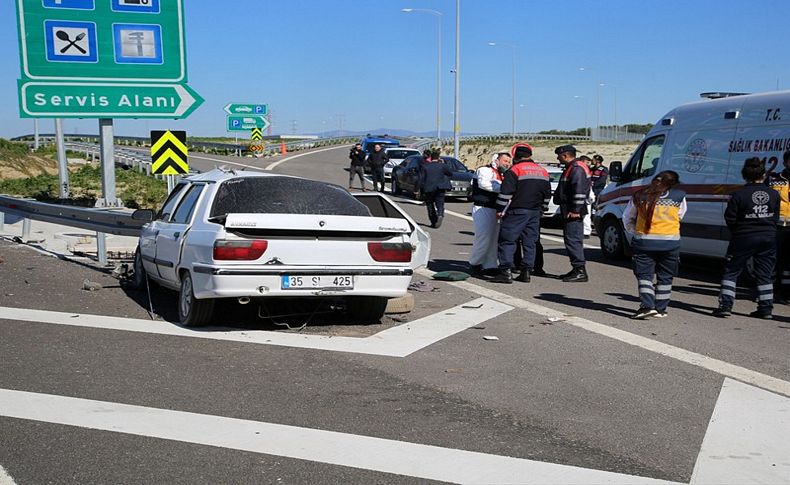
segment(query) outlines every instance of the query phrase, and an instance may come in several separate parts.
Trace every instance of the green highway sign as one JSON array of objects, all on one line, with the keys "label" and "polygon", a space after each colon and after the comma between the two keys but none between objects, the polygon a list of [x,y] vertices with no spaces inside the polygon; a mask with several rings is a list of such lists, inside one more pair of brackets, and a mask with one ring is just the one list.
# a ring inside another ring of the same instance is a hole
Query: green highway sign
[{"label": "green highway sign", "polygon": [[253,115],[266,116],[268,113],[268,105],[264,104],[252,104],[230,103],[223,108],[228,115]]},{"label": "green highway sign", "polygon": [[185,118],[204,101],[194,90],[185,85],[181,84],[96,83],[64,82],[38,82],[19,80],[20,113],[21,117],[88,117],[111,118]]},{"label": "green highway sign", "polygon": [[262,130],[266,129],[270,124],[264,116],[257,116],[253,115],[249,116],[244,116],[232,115],[227,117],[227,131],[249,131],[254,128],[258,128]]},{"label": "green highway sign", "polygon": [[22,77],[30,80],[109,81],[133,81],[159,83],[183,83],[187,81],[182,0],[16,0]]}]

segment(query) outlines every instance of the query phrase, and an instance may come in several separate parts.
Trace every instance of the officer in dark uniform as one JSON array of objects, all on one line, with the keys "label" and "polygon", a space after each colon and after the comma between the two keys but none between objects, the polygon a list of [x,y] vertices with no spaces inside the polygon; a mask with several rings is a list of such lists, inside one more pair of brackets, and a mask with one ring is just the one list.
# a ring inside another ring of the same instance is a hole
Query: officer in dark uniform
[{"label": "officer in dark uniform", "polygon": [[572,145],[564,145],[555,149],[558,161],[565,165],[565,169],[562,174],[554,195],[553,202],[560,207],[562,219],[564,223],[563,231],[564,243],[570,259],[572,270],[561,277],[564,282],[588,282],[588,276],[585,266],[586,262],[584,252],[584,227],[583,220],[587,212],[587,202],[590,190],[590,181],[591,173],[587,166],[576,158],[576,148]]},{"label": "officer in dark uniform", "polygon": [[418,187],[424,199],[430,221],[433,228],[439,228],[443,222],[444,212],[445,192],[452,189],[451,182],[452,171],[448,165],[443,161],[438,150],[434,150],[431,154],[431,159],[422,164],[419,174],[419,178]]},{"label": "officer in dark uniform", "polygon": [[600,155],[597,154],[592,157],[593,162],[593,166],[591,169],[591,180],[592,190],[596,201],[601,191],[605,188],[609,173],[607,168],[603,166],[604,158]]},{"label": "officer in dark uniform", "polygon": [[516,280],[529,283],[536,256],[536,244],[539,238],[540,220],[551,196],[551,189],[548,172],[532,160],[532,148],[525,143],[515,147],[513,165],[504,175],[497,201],[497,213],[501,218],[498,246],[499,272],[491,281],[503,283],[513,283],[514,255],[517,242],[520,238],[523,251],[520,273]]},{"label": "officer in dark uniform", "polygon": [[779,193],[765,186],[763,182],[765,178],[765,166],[761,159],[754,157],[746,160],[742,172],[746,185],[734,193],[728,202],[724,217],[731,234],[731,239],[728,247],[725,267],[720,290],[718,308],[713,311],[713,315],[722,318],[730,316],[736,294],[737,280],[748,259],[752,257],[754,268],[754,277],[757,287],[758,308],[750,316],[763,319],[771,319],[773,307],[773,287],[772,278],[777,255],[776,236],[780,199]]}]

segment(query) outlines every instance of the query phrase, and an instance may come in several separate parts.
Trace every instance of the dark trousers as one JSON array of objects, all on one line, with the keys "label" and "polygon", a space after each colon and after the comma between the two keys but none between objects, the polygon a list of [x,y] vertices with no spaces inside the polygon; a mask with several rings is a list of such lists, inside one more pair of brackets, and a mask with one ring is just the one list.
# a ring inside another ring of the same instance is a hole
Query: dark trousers
[{"label": "dark trousers", "polygon": [[[535,246],[536,249],[535,254],[535,259],[533,267],[533,271],[543,271],[544,265],[544,258],[543,251],[544,251],[539,234]],[[514,267],[519,268],[523,267],[522,263],[523,255],[521,240],[517,241],[514,253],[513,262]]]},{"label": "dark trousers", "polygon": [[565,247],[568,253],[572,268],[584,267],[586,263],[584,251],[584,228],[583,217],[576,219],[565,219],[563,231],[563,236]]},{"label": "dark trousers", "polygon": [[364,190],[365,186],[364,175],[364,166],[359,166],[351,165],[349,171],[349,188],[353,187],[352,186],[355,175],[357,175],[359,178],[361,186]]},{"label": "dark trousers", "polygon": [[435,225],[439,217],[444,217],[445,207],[444,209],[445,197],[445,189],[440,189],[430,192],[426,192],[424,195],[424,201],[428,212],[428,216],[432,226]]},{"label": "dark trousers", "polygon": [[776,241],[774,237],[757,236],[758,237],[740,237],[731,240],[728,247],[724,272],[722,277],[721,288],[719,296],[719,307],[731,309],[735,300],[738,277],[744,268],[748,259],[752,258],[754,270],[753,274],[757,288],[758,308],[765,311],[771,312],[773,308],[773,284],[772,279],[777,256]]},{"label": "dark trousers", "polygon": [[[641,308],[654,309],[664,313],[670,301],[673,278],[677,273],[679,265],[679,248],[671,251],[648,251],[633,249],[633,271],[637,279]],[[657,283],[653,284],[654,275]]]},{"label": "dark trousers", "polygon": [[501,220],[498,244],[498,251],[499,267],[503,269],[515,269],[514,256],[519,242],[523,252],[520,264],[520,268],[533,270],[536,258],[536,247],[539,243],[540,219],[543,211],[537,209],[533,210],[527,209],[513,209]]},{"label": "dark trousers", "polygon": [[373,183],[373,189],[380,192],[384,192],[384,171],[383,167],[371,167],[371,176]]},{"label": "dark trousers", "polygon": [[790,227],[784,226],[778,228],[777,233],[776,245],[777,251],[777,257],[775,269],[776,276],[775,283],[775,289],[779,295],[785,298],[790,298]]}]

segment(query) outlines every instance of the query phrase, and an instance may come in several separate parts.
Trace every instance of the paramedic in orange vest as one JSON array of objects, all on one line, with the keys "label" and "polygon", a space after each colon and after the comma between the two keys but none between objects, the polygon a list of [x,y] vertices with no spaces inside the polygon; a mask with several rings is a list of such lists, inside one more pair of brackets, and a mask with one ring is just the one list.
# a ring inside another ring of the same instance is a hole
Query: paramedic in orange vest
[{"label": "paramedic in orange vest", "polygon": [[638,282],[640,308],[629,318],[642,320],[652,317],[665,317],[670,299],[673,279],[677,273],[679,264],[680,234],[680,223],[687,209],[684,191],[677,188],[679,177],[676,172],[667,170],[656,175],[648,186],[635,193],[627,205],[622,218],[625,230],[633,235],[631,245],[633,252],[633,270]]},{"label": "paramedic in orange vest", "polygon": [[787,304],[790,298],[790,182],[790,150],[784,152],[783,157],[784,170],[780,172],[770,172],[765,183],[780,194],[780,200],[779,219],[777,225],[777,258],[776,265],[775,302]]}]

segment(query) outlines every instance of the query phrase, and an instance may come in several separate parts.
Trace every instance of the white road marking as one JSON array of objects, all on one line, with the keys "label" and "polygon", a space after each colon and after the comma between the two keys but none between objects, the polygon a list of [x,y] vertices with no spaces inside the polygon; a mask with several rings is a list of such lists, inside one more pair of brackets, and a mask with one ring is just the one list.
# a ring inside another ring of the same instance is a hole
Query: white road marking
[{"label": "white road marking", "polygon": [[511,310],[511,306],[484,298],[474,300],[414,321],[390,328],[365,338],[313,335],[255,330],[231,330],[206,327],[197,330],[185,328],[169,322],[83,314],[5,307],[0,307],[0,319],[24,322],[34,322],[168,335],[300,348],[397,357],[404,357],[464,330]]},{"label": "white road marking", "polygon": [[310,155],[336,149],[345,147],[347,145],[339,145],[331,147],[317,150],[311,151],[294,155],[272,163],[262,170],[270,171],[272,170],[284,162],[292,160],[299,157]]},{"label": "white road marking", "polygon": [[[564,322],[576,327],[601,335],[695,366],[786,396],[790,396],[790,382],[786,381],[723,361],[667,344],[632,333],[572,315],[487,288],[466,281],[449,282],[447,283],[462,289],[516,308],[521,308],[546,317],[562,318]],[[427,277],[432,277],[433,272],[424,268],[414,271]]]},{"label": "white road marking", "polygon": [[670,482],[609,472],[509,457],[338,432],[201,414],[21,391],[0,389],[0,416],[150,437],[271,455],[432,480],[459,483],[510,483],[581,484],[599,483],[616,484],[657,484]]},{"label": "white road marking", "polygon": [[13,479],[12,478],[2,466],[0,466],[0,485],[15,485],[15,483]]},{"label": "white road marking", "polygon": [[725,380],[704,438],[691,479],[691,484],[721,484],[726,483],[749,484],[790,484],[790,399],[773,394],[729,379]]},{"label": "white road marking", "polygon": [[[445,210],[445,214],[449,214],[459,218],[464,219],[469,221],[473,221],[473,218],[471,216],[448,210]],[[543,239],[561,243],[565,243],[563,239],[558,237],[541,234],[541,239]],[[600,249],[600,246],[585,243],[583,247],[590,249]]]}]

